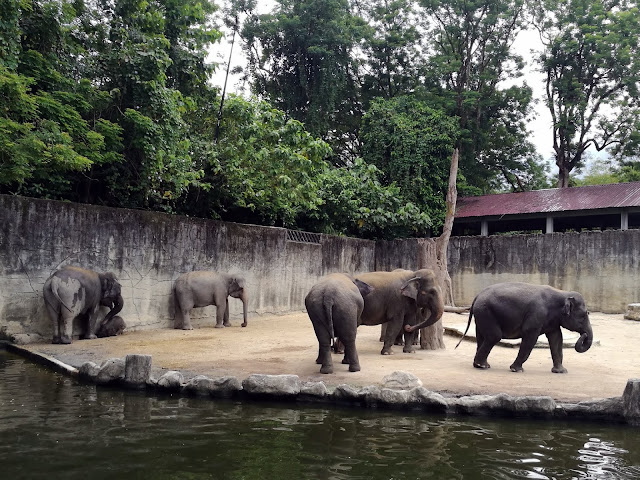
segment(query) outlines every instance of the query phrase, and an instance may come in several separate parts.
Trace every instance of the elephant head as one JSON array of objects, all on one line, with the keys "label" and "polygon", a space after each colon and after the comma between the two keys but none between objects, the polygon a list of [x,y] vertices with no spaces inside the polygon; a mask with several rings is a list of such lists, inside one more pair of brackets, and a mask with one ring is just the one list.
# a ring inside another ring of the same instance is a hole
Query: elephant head
[{"label": "elephant head", "polygon": [[103,323],[107,322],[121,311],[123,307],[123,298],[121,294],[121,286],[113,273],[109,272],[104,274],[99,274],[101,286],[101,297],[100,304],[108,307],[111,309],[104,318]]},{"label": "elephant head", "polygon": [[591,347],[593,339],[593,334],[587,309],[583,298],[578,292],[572,292],[566,298],[562,309],[561,326],[569,330],[580,333],[580,337],[576,343],[574,348],[579,353],[584,353]]},{"label": "elephant head", "polygon": [[241,300],[243,305],[243,323],[241,324],[242,328],[247,326],[247,315],[248,299],[246,290],[245,285],[245,280],[240,277],[231,277],[228,289],[228,294],[232,297],[237,298]]},{"label": "elephant head", "polygon": [[444,312],[444,301],[441,289],[437,284],[437,280],[433,271],[428,269],[422,269],[415,272],[414,276],[406,282],[401,288],[402,294],[415,300],[417,312],[417,318],[424,318],[423,312],[428,309],[429,315],[424,321],[413,326],[405,325],[405,331],[409,332],[435,324],[440,319]]}]

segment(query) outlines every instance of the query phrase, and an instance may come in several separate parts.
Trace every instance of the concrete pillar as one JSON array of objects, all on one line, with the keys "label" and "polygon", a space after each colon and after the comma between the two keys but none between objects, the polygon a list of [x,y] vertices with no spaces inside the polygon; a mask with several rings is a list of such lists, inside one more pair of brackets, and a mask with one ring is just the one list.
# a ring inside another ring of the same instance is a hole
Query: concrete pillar
[{"label": "concrete pillar", "polygon": [[628,230],[628,211],[624,210],[622,210],[621,215],[621,230]]},{"label": "concrete pillar", "polygon": [[482,220],[481,223],[481,236],[488,236],[488,221],[486,220]]},{"label": "concrete pillar", "polygon": [[546,228],[545,233],[553,233],[554,231],[554,224],[553,217],[550,216],[546,218]]}]

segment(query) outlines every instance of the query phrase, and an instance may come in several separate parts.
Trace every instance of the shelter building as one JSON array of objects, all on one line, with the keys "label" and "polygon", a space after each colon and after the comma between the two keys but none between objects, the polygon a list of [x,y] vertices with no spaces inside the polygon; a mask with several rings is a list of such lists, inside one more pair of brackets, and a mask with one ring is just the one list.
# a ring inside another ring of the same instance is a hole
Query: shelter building
[{"label": "shelter building", "polygon": [[458,198],[452,234],[457,236],[468,235],[487,235],[511,232],[534,233],[545,233],[592,230],[618,229],[623,230],[640,228],[640,182],[548,189],[542,190]]}]

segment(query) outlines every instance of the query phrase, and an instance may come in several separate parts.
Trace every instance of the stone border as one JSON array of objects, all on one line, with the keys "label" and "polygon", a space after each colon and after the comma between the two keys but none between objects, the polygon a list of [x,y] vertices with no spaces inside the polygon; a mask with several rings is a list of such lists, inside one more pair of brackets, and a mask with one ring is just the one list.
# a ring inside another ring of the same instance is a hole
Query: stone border
[{"label": "stone border", "polygon": [[622,423],[640,426],[640,379],[629,379],[622,396],[576,403],[561,403],[548,396],[512,396],[507,394],[489,395],[447,396],[425,389],[414,375],[403,372],[395,372],[384,379],[385,386],[374,385],[358,388],[345,383],[329,389],[324,382],[302,382],[297,375],[275,375],[253,374],[243,380],[231,376],[214,378],[198,375],[186,381],[180,371],[167,371],[158,379],[151,377],[151,355],[127,355],[125,359],[115,358],[106,360],[100,365],[88,361],[77,369],[44,354],[38,354],[8,342],[0,342],[0,347],[64,374],[98,385],[109,385],[191,396],[256,400],[267,400],[375,408],[426,413],[554,419],[573,419]]}]

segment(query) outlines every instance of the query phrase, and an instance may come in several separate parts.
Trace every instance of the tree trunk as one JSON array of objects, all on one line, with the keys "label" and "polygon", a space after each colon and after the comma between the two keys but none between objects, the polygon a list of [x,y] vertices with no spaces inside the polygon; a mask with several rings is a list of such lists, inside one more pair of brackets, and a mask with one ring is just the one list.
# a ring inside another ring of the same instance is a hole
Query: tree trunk
[{"label": "tree trunk", "polygon": [[[442,234],[436,238],[424,238],[418,240],[418,268],[431,268],[435,273],[444,296],[445,305],[454,306],[451,277],[448,272],[447,251],[454,220],[457,197],[456,181],[458,166],[458,149],[454,149],[452,156],[446,203],[447,210]],[[420,330],[420,344],[422,349],[444,349],[442,319],[435,324]]]}]

